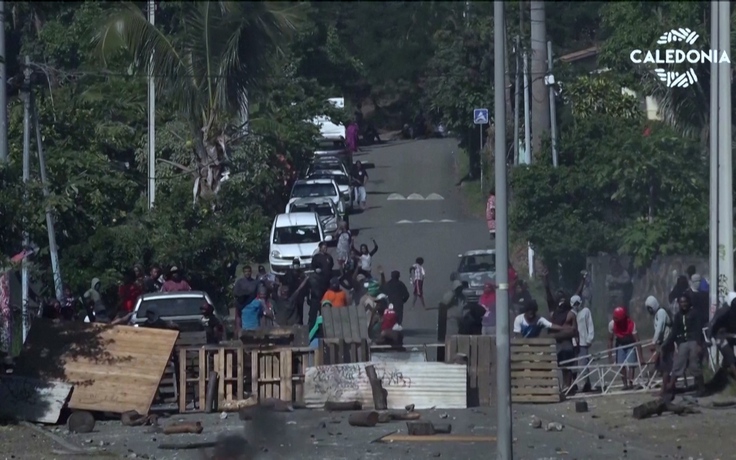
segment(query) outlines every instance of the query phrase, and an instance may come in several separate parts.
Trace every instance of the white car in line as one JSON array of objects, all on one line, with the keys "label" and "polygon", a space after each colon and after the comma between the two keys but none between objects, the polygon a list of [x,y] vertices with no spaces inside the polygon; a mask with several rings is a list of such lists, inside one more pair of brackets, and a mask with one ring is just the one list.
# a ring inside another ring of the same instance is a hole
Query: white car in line
[{"label": "white car in line", "polygon": [[334,179],[328,178],[321,178],[319,179],[309,179],[297,180],[293,186],[288,204],[290,204],[300,199],[309,198],[328,198],[332,200],[336,207],[341,217],[346,215],[346,207],[338,186]]},{"label": "white car in line", "polygon": [[339,214],[336,207],[330,198],[303,198],[295,201],[287,205],[285,212],[290,213],[313,212],[317,214],[325,233],[330,234],[335,232],[338,226]]},{"label": "white car in line", "polygon": [[350,178],[343,170],[337,169],[324,169],[319,167],[319,165],[312,165],[307,172],[307,179],[333,179],[336,183],[340,192],[341,198],[346,208],[349,208],[351,204],[351,183]]},{"label": "white car in line", "polygon": [[299,259],[302,266],[310,266],[313,257],[319,249],[319,243],[323,241],[328,242],[333,240],[332,235],[326,235],[321,223],[317,214],[313,212],[282,213],[276,216],[272,225],[270,236],[269,261],[272,273],[283,274],[292,264],[294,259]]}]

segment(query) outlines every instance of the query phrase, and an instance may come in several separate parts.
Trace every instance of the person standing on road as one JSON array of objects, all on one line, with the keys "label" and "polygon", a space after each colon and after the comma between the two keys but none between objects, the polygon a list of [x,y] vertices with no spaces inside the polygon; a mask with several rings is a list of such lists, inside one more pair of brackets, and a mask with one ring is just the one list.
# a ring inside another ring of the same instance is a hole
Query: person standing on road
[{"label": "person standing on road", "polygon": [[721,367],[729,373],[733,379],[736,379],[736,359],[734,355],[734,346],[736,346],[736,305],[736,292],[730,292],[726,298],[725,305],[717,311],[710,323],[707,332],[707,336],[709,340],[715,339],[717,347],[723,357]]},{"label": "person standing on road", "polygon": [[490,240],[495,247],[496,233],[496,200],[494,192],[491,192],[487,201],[486,214],[486,219],[490,236]]},{"label": "person standing on road", "polygon": [[674,316],[672,333],[665,341],[663,346],[669,346],[674,342],[677,346],[670,382],[669,395],[674,395],[677,379],[687,374],[694,377],[698,395],[704,394],[705,387],[701,363],[701,353],[703,349],[704,339],[702,332],[703,325],[699,313],[692,308],[691,292],[686,292],[678,298],[679,310]]},{"label": "person standing on road", "polygon": [[569,297],[562,290],[558,290],[556,295],[552,294],[550,287],[548,273],[543,276],[548,306],[551,316],[551,322],[558,326],[566,328],[566,331],[555,334],[555,338],[557,343],[557,353],[558,365],[562,368],[563,384],[563,388],[566,390],[572,386],[573,378],[573,372],[567,368],[574,364],[575,353],[574,349],[573,338],[577,338],[577,320],[569,301]]},{"label": "person standing on road", "polygon": [[169,271],[170,277],[163,285],[160,292],[179,292],[192,291],[191,287],[187,281],[182,277],[178,267],[172,266]]},{"label": "person standing on road", "polygon": [[357,160],[352,171],[352,180],[354,188],[354,196],[350,200],[356,202],[362,210],[366,210],[366,202],[367,196],[365,186],[369,177],[364,166],[360,161]]},{"label": "person standing on road", "polygon": [[416,305],[417,300],[419,299],[423,308],[426,309],[423,290],[423,286],[426,274],[425,270],[423,266],[425,260],[421,257],[418,257],[415,261],[410,270],[410,277],[413,287],[413,299],[412,308]]},{"label": "person standing on road", "polygon": [[523,313],[519,314],[515,319],[513,328],[514,338],[526,339],[529,338],[538,338],[543,330],[555,332],[563,332],[569,328],[559,326],[552,323],[548,320],[538,315],[538,303],[534,300],[528,300],[525,305]]},{"label": "person standing on road", "polygon": [[496,287],[494,283],[489,281],[490,282],[485,283],[484,290],[479,300],[479,304],[484,308],[485,312],[481,320],[482,326],[482,335],[489,336],[496,336]]},{"label": "person standing on road", "polygon": [[386,281],[383,269],[379,265],[378,270],[380,275],[381,289],[388,297],[389,303],[393,305],[397,316],[397,324],[403,326],[404,305],[410,297],[407,287],[400,279],[400,272],[395,270],[390,273],[390,279]]},{"label": "person standing on road", "polygon": [[287,327],[302,324],[304,294],[302,293],[307,283],[307,279],[304,277],[297,287],[292,291],[289,285],[281,285],[277,291],[273,293],[272,302],[275,323],[280,326]]},{"label": "person standing on road", "polygon": [[339,224],[336,236],[337,241],[336,250],[336,257],[338,265],[342,270],[349,258],[353,242],[351,233],[348,229],[347,223],[342,220]]},{"label": "person standing on road", "polygon": [[334,258],[326,251],[328,250],[327,243],[323,241],[319,243],[318,252],[313,256],[311,264],[312,268],[315,270],[319,269],[319,273],[325,278],[325,282],[322,284],[327,284],[331,278],[334,266]]},{"label": "person standing on road", "polygon": [[648,313],[653,316],[654,330],[653,338],[651,346],[652,350],[655,354],[654,360],[657,372],[662,376],[662,381],[661,394],[664,396],[669,387],[669,378],[672,371],[673,359],[675,351],[674,343],[669,343],[667,347],[662,346],[672,332],[672,314],[668,309],[661,306],[654,296],[649,296],[645,301],[645,307]]},{"label": "person standing on road", "polygon": [[615,357],[615,363],[622,366],[621,374],[623,382],[623,389],[628,390],[633,389],[633,383],[636,371],[635,366],[640,361],[641,347],[635,345],[639,340],[636,326],[624,307],[620,306],[614,309],[612,319],[608,324],[609,336],[608,346],[609,352],[609,360],[613,361],[612,349],[616,348]]},{"label": "person standing on road", "polygon": [[353,246],[352,250],[359,253],[359,264],[360,268],[359,273],[362,274],[368,278],[372,278],[372,257],[378,252],[378,247],[374,238],[372,240],[374,247],[370,252],[366,244],[361,244],[359,250],[356,250]]},{"label": "person standing on road", "polygon": [[351,301],[346,291],[342,289],[339,277],[335,277],[330,280],[329,287],[322,297],[322,302],[329,301],[333,307],[344,307],[348,306]]},{"label": "person standing on road", "polygon": [[[576,313],[576,317],[578,332],[578,346],[577,357],[581,359],[577,364],[581,366],[586,366],[589,362],[590,348],[594,339],[594,326],[590,310],[587,306],[583,306],[582,298],[577,294],[571,297],[570,303]],[[590,379],[588,376],[584,385],[583,392],[591,392],[591,387]]]}]

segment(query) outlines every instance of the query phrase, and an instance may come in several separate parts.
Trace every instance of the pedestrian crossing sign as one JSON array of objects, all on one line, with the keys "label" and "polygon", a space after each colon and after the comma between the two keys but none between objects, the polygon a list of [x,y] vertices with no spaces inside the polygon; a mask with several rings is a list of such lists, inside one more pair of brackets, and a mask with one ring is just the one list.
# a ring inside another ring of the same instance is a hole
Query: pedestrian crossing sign
[{"label": "pedestrian crossing sign", "polygon": [[474,109],[474,124],[480,125],[487,124],[488,124],[489,121],[488,110],[487,108],[481,108],[479,109]]}]

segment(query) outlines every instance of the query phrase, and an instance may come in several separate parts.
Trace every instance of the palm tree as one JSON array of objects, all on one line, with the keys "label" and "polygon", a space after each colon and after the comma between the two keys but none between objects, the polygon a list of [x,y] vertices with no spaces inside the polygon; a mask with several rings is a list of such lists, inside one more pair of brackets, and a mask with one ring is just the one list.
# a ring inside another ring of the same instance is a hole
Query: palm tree
[{"label": "palm tree", "polygon": [[195,179],[193,194],[195,198],[216,195],[223,179],[228,173],[228,148],[242,132],[243,119],[247,120],[248,97],[263,87],[268,79],[276,76],[274,64],[283,51],[302,14],[303,4],[287,2],[242,2],[211,1],[182,4],[180,25],[174,33],[167,33],[162,27],[151,25],[142,11],[133,3],[125,2],[95,38],[101,56],[106,65],[108,57],[123,50],[130,55],[135,71],[147,73],[152,65],[158,94],[176,109],[189,124],[192,138],[192,165],[178,167],[192,173]]}]

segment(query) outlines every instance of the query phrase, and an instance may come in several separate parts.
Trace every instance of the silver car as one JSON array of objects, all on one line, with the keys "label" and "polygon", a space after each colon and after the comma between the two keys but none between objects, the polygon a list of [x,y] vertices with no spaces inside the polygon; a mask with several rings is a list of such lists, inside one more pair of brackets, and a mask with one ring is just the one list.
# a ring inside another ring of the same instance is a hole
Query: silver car
[{"label": "silver car", "polygon": [[338,210],[330,198],[303,198],[288,204],[285,211],[286,213],[307,212],[313,212],[317,214],[322,224],[325,233],[332,233],[337,230],[339,215]]},{"label": "silver car", "polygon": [[463,295],[468,303],[477,302],[482,294],[485,284],[490,281],[495,283],[496,275],[496,265],[495,250],[489,249],[467,251],[458,255],[459,261],[458,269],[451,274],[450,281],[460,281],[463,285]]}]

